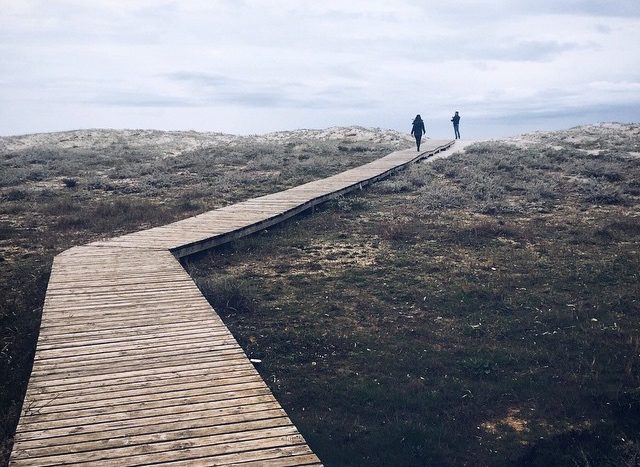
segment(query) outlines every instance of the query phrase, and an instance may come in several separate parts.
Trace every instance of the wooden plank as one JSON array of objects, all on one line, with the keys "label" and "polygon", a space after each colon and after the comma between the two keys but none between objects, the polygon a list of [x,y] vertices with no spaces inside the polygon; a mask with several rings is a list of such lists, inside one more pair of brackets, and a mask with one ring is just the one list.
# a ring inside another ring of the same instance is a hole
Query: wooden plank
[{"label": "wooden plank", "polygon": [[[108,313],[110,309],[112,313],[118,312],[122,313],[140,311],[146,311],[146,315],[160,314],[155,310],[165,311],[177,309],[187,309],[190,307],[195,309],[197,305],[204,306],[209,303],[201,296],[196,300],[185,303],[183,297],[166,298],[161,300],[155,298],[139,299],[137,301],[125,300],[118,301],[112,300],[107,302],[88,305],[76,304],[74,306],[63,304],[58,305],[45,302],[45,311],[49,314],[62,314],[66,313],[73,317],[79,317],[78,312],[97,313]],[[205,311],[211,311],[210,304]]]},{"label": "wooden plank", "polygon": [[46,385],[41,384],[27,389],[27,397],[30,392],[43,393],[56,393],[60,392],[71,393],[74,391],[78,391],[82,394],[89,391],[102,392],[116,391],[121,388],[128,387],[132,385],[148,385],[146,386],[171,384],[173,380],[192,377],[200,377],[204,376],[221,379],[229,378],[241,372],[255,371],[252,364],[246,363],[243,365],[239,365],[221,369],[217,369],[213,373],[213,369],[206,366],[193,369],[164,372],[159,371],[151,375],[141,375],[134,377],[120,378],[104,381],[87,381],[66,384],[64,385]]},{"label": "wooden plank", "polygon": [[148,358],[141,361],[131,361],[119,364],[110,364],[104,361],[93,364],[88,363],[84,365],[73,365],[40,364],[34,369],[33,376],[50,380],[60,378],[97,376],[101,375],[118,374],[143,368],[147,369],[164,368],[174,365],[188,365],[209,362],[215,363],[245,357],[244,353],[241,348],[232,348],[221,351],[205,352],[194,351],[180,355],[160,355],[154,358]]},{"label": "wooden plank", "polygon": [[48,337],[72,336],[76,334],[87,333],[101,333],[121,330],[122,329],[140,329],[164,326],[181,325],[187,322],[204,326],[208,326],[217,325],[217,322],[213,320],[208,316],[193,316],[189,319],[188,311],[177,315],[172,314],[164,316],[150,315],[152,318],[142,319],[134,317],[130,320],[119,318],[112,321],[104,321],[96,322],[93,318],[94,325],[90,324],[91,321],[74,325],[63,326],[50,324],[41,327],[41,334]]},{"label": "wooden plank", "polygon": [[46,337],[46,342],[51,343],[58,341],[65,342],[71,340],[77,341],[91,339],[99,339],[102,341],[114,338],[136,336],[142,334],[148,334],[161,331],[178,331],[183,332],[197,330],[201,330],[208,327],[212,321],[205,319],[190,321],[183,321],[172,324],[166,324],[158,325],[152,324],[133,326],[122,328],[113,328],[105,330],[89,330],[70,332],[56,332],[58,333],[47,332],[42,335]]},{"label": "wooden plank", "polygon": [[32,409],[27,415],[32,412],[41,415],[52,413],[72,412],[77,413],[84,409],[92,409],[104,407],[113,407],[136,403],[146,404],[154,401],[197,396],[232,393],[249,389],[263,389],[267,386],[256,376],[252,382],[235,382],[220,386],[207,383],[203,384],[191,384],[188,389],[183,388],[179,389],[172,386],[164,387],[156,387],[151,393],[130,392],[126,395],[117,397],[117,394],[125,394],[122,392],[110,393],[107,399],[97,400],[83,400],[79,398],[54,399]]},{"label": "wooden plank", "polygon": [[[145,455],[143,462],[155,462],[170,465],[172,461],[187,461],[191,463],[193,459],[200,459],[204,456],[219,465],[246,459],[256,459],[256,450],[268,452],[267,456],[282,455],[283,450],[275,451],[276,448],[290,449],[296,447],[295,452],[311,453],[310,449],[305,445],[305,441],[299,434],[265,438],[248,441],[242,441],[231,443],[200,446]],[[128,458],[100,461],[105,467],[118,466],[124,467],[136,465],[141,461],[136,457],[128,457]],[[265,457],[258,454],[257,457]]]},{"label": "wooden plank", "polygon": [[120,291],[117,286],[111,289],[101,290],[80,290],[74,293],[54,294],[48,299],[52,301],[57,300],[72,305],[78,302],[89,306],[93,303],[100,303],[105,300],[111,302],[120,300],[120,292],[126,292],[129,301],[141,298],[155,297],[159,301],[166,297],[176,296],[178,293],[182,298],[199,297],[199,290],[191,284],[183,284],[181,285],[176,285],[172,288],[165,287],[144,289],[144,288],[124,290]]},{"label": "wooden plank", "polygon": [[[142,428],[134,428],[118,431],[108,431],[97,433],[95,438],[90,435],[71,435],[54,439],[46,438],[40,438],[22,441],[21,445],[23,449],[33,452],[33,456],[38,456],[42,453],[49,454],[90,451],[96,449],[136,445],[143,445],[147,443],[180,439],[200,434],[224,434],[247,431],[255,429],[292,425],[281,409],[273,409],[259,412],[252,412],[234,416],[233,421],[223,424],[217,424],[215,420],[205,419],[169,424],[165,427],[161,426],[158,432],[148,433]],[[19,457],[31,457],[29,452]]]},{"label": "wooden plank", "polygon": [[182,344],[188,342],[193,342],[196,346],[199,342],[220,343],[229,343],[232,338],[229,334],[223,334],[221,330],[220,335],[206,334],[199,337],[193,336],[186,336],[165,341],[159,341],[154,339],[138,342],[121,342],[113,344],[98,344],[90,346],[72,347],[68,347],[64,349],[56,348],[38,352],[38,358],[58,358],[68,356],[91,355],[99,355],[105,352],[138,350],[143,351],[150,349],[155,349],[171,347],[175,344]]},{"label": "wooden plank", "polygon": [[37,432],[45,432],[52,430],[70,429],[74,432],[83,427],[88,427],[92,430],[98,427],[104,428],[113,424],[126,424],[133,423],[145,425],[149,423],[149,419],[156,421],[164,417],[179,416],[189,417],[199,413],[203,415],[225,409],[230,409],[253,406],[263,408],[273,408],[274,401],[271,395],[259,395],[233,398],[218,401],[196,402],[189,404],[177,404],[130,411],[109,413],[93,416],[67,418],[51,421],[32,421],[30,417],[20,421],[20,425],[22,433]]},{"label": "wooden plank", "polygon": [[[53,446],[35,439],[30,445],[25,442],[25,449],[18,453],[16,458],[25,459],[44,458],[50,456],[67,455],[71,453],[87,453],[91,462],[95,455],[92,451],[110,449],[109,456],[117,458],[117,454],[136,454],[145,453],[146,446],[155,445],[154,452],[160,452],[168,446],[159,443],[182,440],[189,440],[205,437],[214,437],[218,444],[235,440],[248,439],[247,434],[252,432],[256,435],[275,432],[270,430],[284,428],[284,433],[293,434],[295,429],[290,423],[286,417],[280,417],[214,426],[199,427],[148,434],[120,436],[103,440],[79,442]],[[131,448],[127,451],[115,451],[119,448]],[[62,458],[55,457],[55,461],[62,462]],[[79,458],[75,458],[73,462],[79,462]],[[172,450],[177,447],[171,446]]]},{"label": "wooden plank", "polygon": [[[75,453],[57,456],[53,459],[49,456],[42,458],[32,459],[36,465],[48,465],[50,461],[75,463],[79,462],[99,462],[103,459],[116,462],[119,458],[129,459],[133,457],[142,455],[146,457],[155,454],[172,455],[173,452],[206,447],[209,453],[232,451],[238,449],[242,449],[246,446],[252,444],[268,443],[272,445],[271,440],[278,439],[278,444],[284,439],[286,445],[296,443],[300,445],[303,441],[293,426],[280,427],[261,429],[235,433],[228,435],[207,435],[183,439],[150,443],[142,446],[138,445],[103,450],[103,458],[96,456],[96,452],[84,453]],[[40,463],[42,459],[44,463]]]},{"label": "wooden plank", "polygon": [[278,403],[274,401],[261,403],[240,405],[224,408],[173,413],[114,421],[73,426],[51,427],[39,430],[17,430],[15,437],[16,441],[31,439],[56,438],[72,435],[89,434],[98,439],[107,432],[113,430],[123,430],[131,428],[141,428],[140,432],[149,433],[156,433],[161,429],[161,425],[204,419],[214,420],[221,423],[226,423],[234,417],[227,419],[227,416],[231,416],[276,409],[282,410]]},{"label": "wooden plank", "polygon": [[[25,459],[16,459],[15,465],[44,466],[59,465],[63,463],[77,464],[82,463],[97,463],[102,466],[125,466],[152,463],[162,463],[168,460],[196,458],[204,454],[209,456],[248,451],[257,448],[269,448],[304,444],[304,440],[300,435],[293,433],[291,428],[287,427],[264,429],[228,435],[208,436],[186,440],[152,443],[145,446],[135,446],[94,451],[90,453],[80,453]],[[231,442],[235,437],[238,441]]]},{"label": "wooden plank", "polygon": [[212,336],[212,331],[209,329],[193,329],[195,330],[185,331],[177,330],[172,332],[171,330],[146,333],[136,336],[134,339],[127,336],[123,337],[112,337],[101,339],[93,339],[66,341],[49,343],[48,341],[44,341],[40,347],[44,350],[69,348],[122,343],[141,343],[148,340],[155,340],[165,338],[185,337],[188,336],[197,337]]},{"label": "wooden plank", "polygon": [[[189,396],[169,397],[168,393],[158,400],[147,400],[140,402],[134,402],[126,404],[115,404],[99,407],[65,410],[57,410],[53,412],[44,413],[40,410],[26,413],[23,425],[26,429],[37,424],[44,424],[48,422],[56,422],[55,426],[62,426],[65,420],[74,425],[83,425],[87,420],[91,423],[102,421],[108,421],[131,418],[140,415],[153,414],[152,410],[157,409],[166,410],[170,408],[174,409],[180,406],[189,406],[188,409],[197,408],[199,404],[208,403],[207,407],[222,407],[246,402],[258,397],[269,396],[270,392],[265,385],[255,388],[247,388],[235,391],[219,392],[205,392]],[[267,401],[271,399],[264,398],[259,401]]]},{"label": "wooden plank", "polygon": [[[138,377],[153,376],[158,373],[159,369],[144,369],[124,371],[119,371],[116,367],[113,372],[106,375],[102,374],[87,376],[78,376],[74,377],[66,376],[46,376],[35,375],[32,379],[42,387],[65,386],[69,386],[75,384],[89,384],[108,383],[112,380],[130,380]],[[175,363],[161,368],[165,372],[170,372],[191,371],[198,368],[220,371],[227,368],[233,368],[244,365],[250,365],[246,357],[240,355],[228,358],[222,362],[204,360],[200,363],[194,364],[190,362],[184,363]]]},{"label": "wooden plank", "polygon": [[290,455],[283,457],[281,456],[285,453],[280,452],[280,457],[277,458],[263,459],[257,461],[241,462],[234,463],[230,465],[245,467],[262,467],[266,465],[270,467],[281,467],[304,466],[320,466],[322,465],[316,455],[312,454]]},{"label": "wooden plank", "polygon": [[227,361],[233,358],[246,357],[241,348],[232,348],[221,351],[207,352],[198,352],[195,348],[192,352],[180,354],[165,355],[133,361],[132,360],[116,362],[103,361],[93,364],[88,363],[81,365],[74,364],[66,365],[57,364],[39,365],[32,372],[33,377],[44,377],[48,379],[74,377],[82,377],[115,374],[141,368],[149,369],[164,368],[173,364],[189,365],[198,363]]},{"label": "wooden plank", "polygon": [[[168,459],[160,462],[164,465],[175,467],[203,466],[220,465],[236,465],[249,462],[262,462],[262,465],[268,466],[275,459],[286,458],[304,454],[308,455],[313,453],[306,444],[285,445],[283,446],[273,447],[263,444],[260,449],[248,451],[243,451],[227,454],[212,455],[196,458],[191,458],[187,456],[197,454],[192,451],[185,453],[175,453],[181,460],[172,461]],[[125,465],[136,465],[134,464],[122,464]],[[319,464],[318,460],[315,464]]]},{"label": "wooden plank", "polygon": [[135,293],[140,291],[151,292],[167,290],[177,291],[194,287],[193,282],[185,278],[173,278],[169,280],[157,281],[148,281],[138,280],[134,283],[127,283],[121,282],[107,283],[104,281],[101,283],[90,283],[88,284],[77,282],[75,286],[70,284],[63,287],[54,285],[48,292],[51,298],[62,300],[79,295],[92,297],[113,294],[114,292],[119,294],[126,293]]},{"label": "wooden plank", "polygon": [[[221,418],[209,417],[193,418],[186,420],[165,422],[159,421],[155,425],[152,431],[148,425],[125,427],[86,433],[73,433],[62,436],[50,437],[37,437],[21,440],[20,444],[24,449],[41,448],[54,448],[58,447],[67,452],[72,452],[78,444],[93,443],[111,443],[115,445],[121,445],[134,444],[137,439],[148,436],[162,439],[164,436],[176,437],[175,432],[189,433],[189,430],[196,430],[202,428],[207,428],[222,431],[242,431],[243,425],[252,424],[258,424],[263,427],[292,425],[282,409],[277,408],[262,410],[248,410],[233,409],[240,413],[228,414]],[[128,442],[133,438],[133,443]]]},{"label": "wooden plank", "polygon": [[242,367],[229,372],[212,374],[209,372],[193,373],[189,375],[171,375],[140,381],[133,381],[110,385],[69,388],[44,388],[30,389],[30,398],[31,406],[25,410],[37,410],[43,407],[57,402],[61,404],[79,402],[90,402],[98,405],[104,401],[114,400],[135,395],[145,395],[207,387],[224,387],[230,385],[240,385],[258,380],[263,381],[252,367]]},{"label": "wooden plank", "polygon": [[91,365],[103,363],[109,363],[116,364],[130,362],[132,357],[141,358],[147,361],[155,359],[179,355],[214,352],[224,352],[228,350],[241,350],[233,338],[228,340],[214,343],[209,340],[205,341],[199,345],[194,345],[193,341],[190,340],[183,344],[179,345],[170,344],[163,347],[149,347],[143,354],[137,349],[133,350],[119,351],[103,352],[96,354],[73,356],[62,355],[57,358],[41,359],[35,360],[34,368],[61,368],[67,366],[78,366],[84,363]]}]

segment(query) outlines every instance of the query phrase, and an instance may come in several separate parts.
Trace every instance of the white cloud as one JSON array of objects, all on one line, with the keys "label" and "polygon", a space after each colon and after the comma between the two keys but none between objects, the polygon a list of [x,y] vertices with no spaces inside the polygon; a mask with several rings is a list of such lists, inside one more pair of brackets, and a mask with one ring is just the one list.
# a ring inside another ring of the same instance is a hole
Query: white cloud
[{"label": "white cloud", "polygon": [[464,123],[480,135],[529,130],[531,125],[553,126],[580,123],[584,115],[603,120],[615,114],[616,105],[627,118],[640,119],[640,97],[636,86],[640,79],[640,2],[622,0],[614,3],[590,1],[511,0],[442,2],[411,0],[327,2],[207,0],[164,1],[76,0],[0,0],[0,134],[88,127],[148,127],[245,132],[246,114],[259,115],[252,132],[340,124],[361,124],[405,129],[407,119],[419,111],[427,120],[433,133],[449,133],[449,114],[460,109]]}]

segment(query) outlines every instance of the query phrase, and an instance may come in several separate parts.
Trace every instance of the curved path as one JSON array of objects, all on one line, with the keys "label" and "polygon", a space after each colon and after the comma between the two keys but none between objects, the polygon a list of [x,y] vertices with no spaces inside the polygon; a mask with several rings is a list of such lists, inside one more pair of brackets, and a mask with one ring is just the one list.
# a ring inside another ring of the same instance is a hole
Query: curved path
[{"label": "curved path", "polygon": [[426,141],[423,152],[408,150],[395,152],[373,162],[318,181],[209,212],[174,223],[67,250],[55,257],[45,300],[39,338],[33,368],[9,464],[35,466],[77,464],[120,466],[152,464],[185,465],[315,465],[319,462],[244,353],[177,259],[268,227],[324,201],[384,177],[410,163],[452,147],[453,141]]}]

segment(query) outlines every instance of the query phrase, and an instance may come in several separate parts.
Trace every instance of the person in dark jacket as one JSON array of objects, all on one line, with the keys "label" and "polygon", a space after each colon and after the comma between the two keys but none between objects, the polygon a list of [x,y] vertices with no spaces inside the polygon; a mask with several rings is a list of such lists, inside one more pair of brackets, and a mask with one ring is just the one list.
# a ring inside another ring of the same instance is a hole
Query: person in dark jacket
[{"label": "person in dark jacket", "polygon": [[420,115],[418,114],[413,121],[413,125],[411,133],[416,139],[417,151],[419,151],[422,137],[426,132],[425,126],[423,121]]},{"label": "person in dark jacket", "polygon": [[456,139],[460,139],[459,124],[460,118],[459,113],[457,110],[451,120],[453,123],[455,138]]}]

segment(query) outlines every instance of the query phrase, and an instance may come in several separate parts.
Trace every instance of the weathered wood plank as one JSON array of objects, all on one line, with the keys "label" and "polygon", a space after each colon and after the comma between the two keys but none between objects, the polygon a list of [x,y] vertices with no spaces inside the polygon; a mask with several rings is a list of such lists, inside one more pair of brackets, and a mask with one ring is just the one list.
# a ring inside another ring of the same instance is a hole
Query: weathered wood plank
[{"label": "weathered wood plank", "polygon": [[185,397],[168,397],[158,400],[139,402],[129,404],[113,405],[97,408],[91,408],[51,413],[41,413],[37,411],[25,414],[25,418],[22,425],[24,430],[35,429],[43,429],[52,426],[59,427],[67,423],[74,426],[90,423],[128,419],[133,417],[160,414],[170,411],[174,413],[179,410],[189,411],[196,410],[201,407],[210,408],[217,408],[231,406],[244,405],[249,403],[270,401],[270,393],[266,386],[222,393],[209,393]]},{"label": "weathered wood plank", "polygon": [[95,433],[99,436],[106,431],[142,427],[145,433],[153,433],[159,430],[158,425],[176,422],[183,422],[188,420],[213,419],[225,423],[227,415],[235,415],[266,410],[281,409],[277,401],[238,405],[223,408],[204,410],[193,410],[185,412],[167,413],[151,416],[99,423],[91,423],[82,425],[50,427],[37,430],[17,430],[15,438],[17,442],[24,439],[35,439],[50,438],[81,434]]},{"label": "weathered wood plank", "polygon": [[[266,437],[274,433],[295,434],[295,429],[285,417],[276,418],[237,423],[219,426],[209,426],[141,435],[130,434],[105,440],[78,442],[55,446],[50,446],[37,440],[20,452],[16,458],[27,459],[36,459],[41,462],[45,461],[47,457],[56,456],[55,461],[61,462],[65,459],[57,456],[84,453],[86,461],[93,461],[95,455],[92,451],[108,449],[114,449],[109,453],[112,458],[121,455],[134,455],[149,452],[148,446],[153,446],[152,452],[160,452],[177,448],[166,442],[180,441],[184,440],[188,443],[193,443],[192,440],[205,437],[215,437],[215,442],[222,443]],[[75,457],[73,462],[81,462],[81,457]]]},{"label": "weathered wood plank", "polygon": [[142,368],[146,369],[165,368],[173,364],[188,365],[197,363],[227,361],[233,358],[241,358],[245,356],[241,348],[236,347],[220,351],[214,351],[200,352],[194,351],[184,354],[162,355],[135,361],[127,360],[120,360],[119,364],[115,362],[103,361],[93,364],[78,365],[74,364],[65,365],[57,364],[39,364],[32,372],[33,377],[46,377],[47,379],[64,378],[72,376],[79,377],[95,376],[113,374],[118,374],[124,371],[130,371]]},{"label": "weathered wood plank", "polygon": [[119,384],[106,386],[94,386],[75,388],[40,388],[32,390],[30,394],[33,410],[38,410],[43,407],[50,405],[72,403],[89,402],[93,404],[101,404],[107,401],[138,395],[150,395],[168,392],[186,390],[193,388],[240,387],[244,384],[262,380],[254,369],[250,367],[244,367],[235,370],[214,375],[206,372],[177,376],[171,375],[144,381],[123,382]]},{"label": "weathered wood plank", "polygon": [[281,409],[254,412],[235,416],[234,421],[226,424],[217,424],[213,420],[201,419],[197,421],[169,424],[162,430],[152,433],[147,433],[142,429],[133,429],[117,431],[105,432],[103,439],[99,436],[93,437],[86,435],[72,435],[55,439],[36,439],[25,441],[20,445],[28,452],[21,456],[31,457],[61,453],[91,451],[91,450],[134,445],[143,445],[149,443],[187,438],[193,435],[206,434],[223,434],[282,426],[290,426],[290,422]]},{"label": "weathered wood plank", "polygon": [[54,413],[72,412],[78,415],[84,409],[94,409],[104,407],[113,408],[129,404],[144,404],[155,401],[196,396],[236,393],[248,389],[265,389],[265,383],[255,376],[253,382],[245,382],[240,384],[236,381],[226,385],[219,386],[208,384],[192,384],[185,388],[177,388],[173,386],[163,387],[155,387],[152,392],[121,392],[111,393],[107,399],[97,400],[83,400],[79,397],[69,398],[64,398],[64,393],[59,393],[61,398],[47,401],[38,407],[34,407],[33,412],[39,415]]}]

